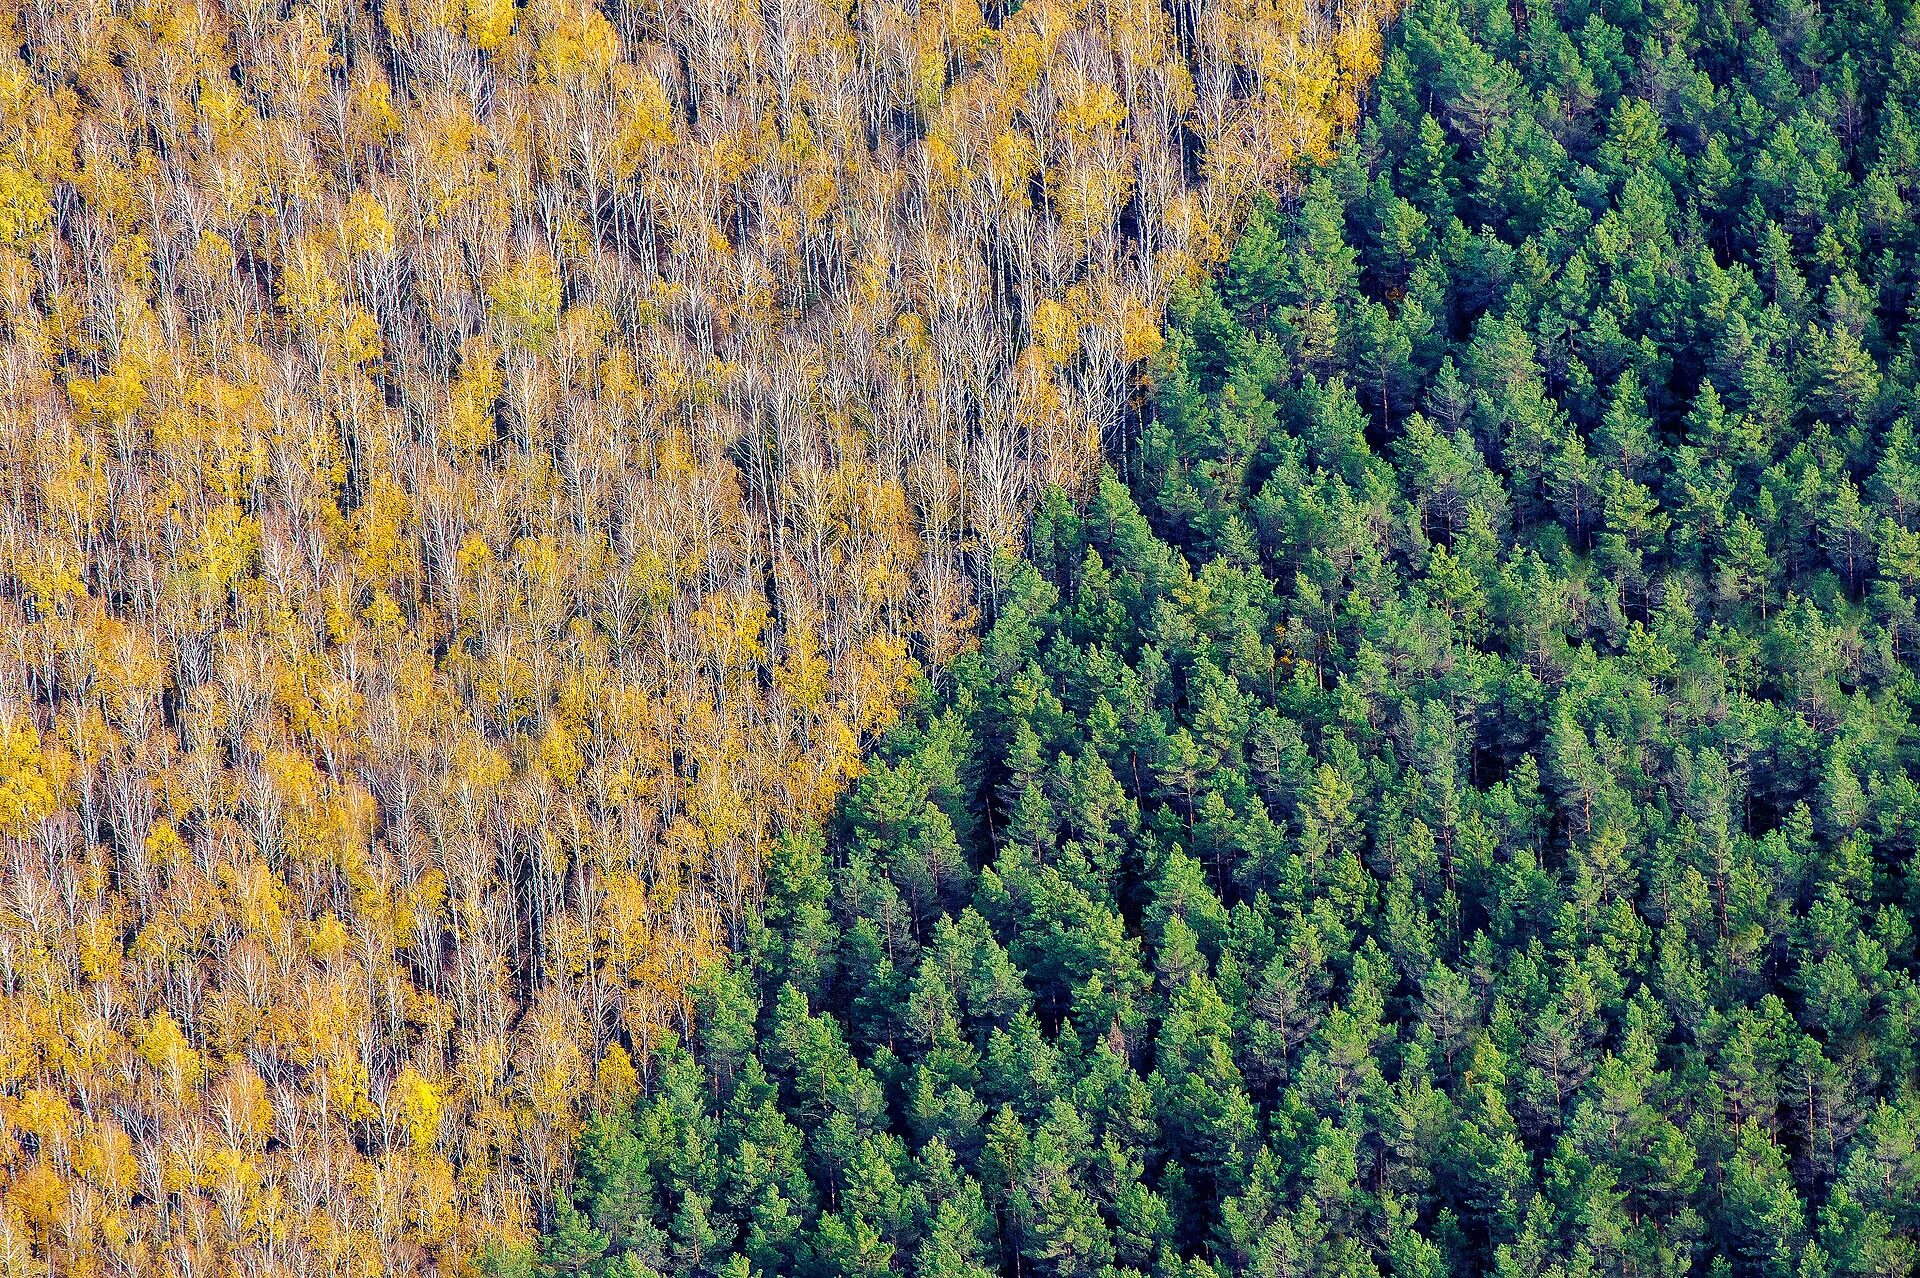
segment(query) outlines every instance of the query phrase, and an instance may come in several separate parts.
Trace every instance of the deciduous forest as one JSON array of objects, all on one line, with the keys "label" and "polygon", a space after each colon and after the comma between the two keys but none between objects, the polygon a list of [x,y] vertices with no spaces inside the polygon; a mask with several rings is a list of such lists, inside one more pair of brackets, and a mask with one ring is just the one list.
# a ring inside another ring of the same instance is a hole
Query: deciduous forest
[{"label": "deciduous forest", "polygon": [[1053,488],[991,594],[985,639],[920,691],[828,822],[777,842],[755,927],[699,987],[695,1033],[656,1054],[633,1098],[593,1116],[545,1237],[488,1257],[496,1275],[1175,1275],[1905,1277],[1920,1263],[1920,987],[1916,987],[1920,746],[1913,723],[1920,514],[1915,332],[1920,24],[1874,0],[1829,5],[1415,0],[1395,27],[1359,132],[1293,194],[1260,203],[1217,280],[1178,292],[1149,402],[1087,500]]}]

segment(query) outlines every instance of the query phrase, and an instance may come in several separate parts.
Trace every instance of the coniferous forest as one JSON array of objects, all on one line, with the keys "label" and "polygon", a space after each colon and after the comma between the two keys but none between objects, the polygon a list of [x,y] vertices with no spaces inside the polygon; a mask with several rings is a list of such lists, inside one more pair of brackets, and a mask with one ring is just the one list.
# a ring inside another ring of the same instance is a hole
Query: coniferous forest
[{"label": "coniferous forest", "polygon": [[766,907],[697,991],[697,1024],[583,1129],[571,1184],[538,1245],[490,1255],[495,1274],[960,1275],[1911,1275],[1920,1259],[1920,990],[1916,985],[1920,445],[1914,441],[1920,25],[1884,4],[1416,1],[1389,34],[1383,69],[1357,134],[1292,197],[1260,204],[1216,280],[1177,296],[1147,404],[1084,502],[1053,489],[1035,512],[1024,561],[1003,560],[982,643],[927,683],[823,828],[787,834],[770,856]]}]

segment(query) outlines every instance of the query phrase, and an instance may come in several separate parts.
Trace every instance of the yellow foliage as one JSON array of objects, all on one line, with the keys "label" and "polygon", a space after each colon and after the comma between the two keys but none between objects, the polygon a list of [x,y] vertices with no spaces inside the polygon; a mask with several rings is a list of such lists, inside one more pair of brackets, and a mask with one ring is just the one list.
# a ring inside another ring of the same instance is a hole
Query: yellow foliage
[{"label": "yellow foliage", "polygon": [[776,684],[792,705],[804,714],[813,714],[824,705],[831,691],[829,667],[821,651],[812,625],[801,623],[787,628],[787,650],[775,675]]},{"label": "yellow foliage", "polygon": [[197,587],[212,593],[224,592],[250,571],[259,548],[260,532],[257,520],[244,514],[237,506],[222,506],[210,512],[196,539],[195,551],[189,560],[189,572]]},{"label": "yellow foliage", "polygon": [[334,1115],[339,1121],[350,1125],[375,1117],[378,1112],[369,1094],[369,1073],[363,1060],[357,1055],[343,1055],[331,1061],[320,1070],[317,1086],[320,1095],[326,1099]]},{"label": "yellow foliage", "polygon": [[584,77],[604,77],[615,67],[620,55],[618,35],[599,7],[588,0],[529,0],[529,15],[538,28],[535,70],[542,78],[566,84]]},{"label": "yellow foliage", "polygon": [[556,719],[549,723],[539,745],[539,758],[542,765],[559,785],[570,788],[576,783],[584,766],[584,759],[564,725]]},{"label": "yellow foliage", "polygon": [[1121,327],[1123,357],[1131,364],[1140,364],[1150,359],[1164,347],[1164,338],[1154,316],[1136,300],[1129,298],[1125,304]]},{"label": "yellow foliage", "polygon": [[273,1110],[264,1080],[243,1061],[229,1063],[228,1071],[216,1090],[214,1106],[220,1121],[224,1138],[238,1144],[254,1145],[265,1140],[272,1128]]},{"label": "yellow foliage", "polygon": [[94,1123],[78,1143],[73,1160],[75,1171],[107,1194],[116,1197],[130,1193],[135,1183],[139,1168],[131,1139],[121,1127],[109,1118]]},{"label": "yellow foliage", "polygon": [[339,307],[343,292],[342,286],[332,273],[324,247],[310,240],[303,242],[296,251],[283,277],[280,304],[298,329],[312,335],[323,334]]},{"label": "yellow foliage", "polygon": [[365,191],[355,193],[348,201],[341,225],[341,238],[344,249],[351,254],[368,254],[385,257],[395,249],[395,231],[385,207],[375,195]]},{"label": "yellow foliage", "polygon": [[560,313],[561,289],[559,272],[552,258],[543,252],[532,252],[498,272],[488,288],[494,319],[507,341],[536,348],[552,334]]},{"label": "yellow foliage", "polygon": [[265,942],[278,942],[285,920],[280,894],[280,884],[264,862],[254,862],[230,872],[237,916],[243,924]]},{"label": "yellow foliage", "polygon": [[1057,366],[1064,365],[1077,354],[1080,346],[1079,326],[1075,318],[1068,309],[1052,299],[1046,299],[1037,306],[1031,323],[1035,342],[1050,362]]},{"label": "yellow foliage", "polygon": [[346,954],[351,940],[343,924],[333,912],[329,911],[323,914],[308,927],[307,950],[320,962],[329,962],[337,960]]},{"label": "yellow foliage", "polygon": [[56,543],[32,548],[15,563],[15,571],[25,589],[31,596],[38,612],[44,615],[63,611],[68,604],[85,598],[87,593],[84,580],[77,569],[67,546]]},{"label": "yellow foliage", "polygon": [[241,1151],[229,1147],[216,1150],[209,1159],[201,1183],[207,1187],[235,1196],[244,1196],[252,1193],[260,1183],[259,1172],[250,1159]]},{"label": "yellow foliage", "polygon": [[0,708],[0,833],[24,837],[53,812],[57,797],[44,768],[39,735],[33,725]]},{"label": "yellow foliage", "polygon": [[1118,95],[1106,84],[1085,80],[1076,80],[1059,109],[1060,124],[1083,141],[1102,131],[1117,127],[1125,121],[1127,112]]},{"label": "yellow foliage", "polygon": [[31,1229],[51,1233],[63,1218],[66,1187],[62,1178],[43,1157],[15,1177],[6,1192],[6,1205],[19,1215]]},{"label": "yellow foliage", "polygon": [[477,48],[490,51],[500,47],[510,34],[516,17],[516,7],[513,0],[465,0],[465,30],[468,37]]},{"label": "yellow foliage", "polygon": [[674,141],[672,108],[664,83],[655,75],[648,71],[636,77],[623,102],[621,125],[615,141],[615,173],[623,180],[631,180],[648,157]]},{"label": "yellow foliage", "polygon": [[84,976],[91,981],[109,981],[118,974],[122,953],[120,939],[115,929],[107,920],[96,917],[85,921],[78,930],[78,955]]},{"label": "yellow foliage", "polygon": [[390,580],[404,567],[407,541],[403,531],[410,512],[410,502],[404,490],[383,474],[372,482],[365,502],[354,516],[352,542],[362,572],[371,580],[381,583]]},{"label": "yellow foliage", "polygon": [[182,1099],[199,1085],[203,1068],[199,1053],[193,1049],[177,1021],[164,1009],[149,1018],[139,1036],[137,1045],[140,1055],[158,1074],[177,1099]]},{"label": "yellow foliage", "polygon": [[67,390],[76,414],[118,427],[126,423],[142,407],[144,391],[144,374],[137,361],[122,359],[108,372],[93,378],[74,378],[67,383]]},{"label": "yellow foliage", "polygon": [[52,218],[52,207],[47,186],[33,175],[6,163],[0,163],[0,244],[24,249],[45,230]]},{"label": "yellow foliage", "polygon": [[64,1098],[46,1087],[33,1087],[28,1089],[16,1100],[4,1109],[13,1126],[45,1144],[65,1145],[73,1113]]},{"label": "yellow foliage", "polygon": [[390,1094],[415,1149],[428,1149],[437,1140],[445,1105],[440,1089],[408,1064],[402,1068],[392,1084]]},{"label": "yellow foliage", "polygon": [[617,1112],[631,1103],[638,1091],[638,1073],[629,1054],[620,1043],[611,1043],[595,1069],[595,1105],[603,1112]]},{"label": "yellow foliage", "polygon": [[380,359],[383,349],[378,322],[373,315],[362,307],[348,307],[345,323],[340,327],[338,344],[342,357],[351,365]]}]

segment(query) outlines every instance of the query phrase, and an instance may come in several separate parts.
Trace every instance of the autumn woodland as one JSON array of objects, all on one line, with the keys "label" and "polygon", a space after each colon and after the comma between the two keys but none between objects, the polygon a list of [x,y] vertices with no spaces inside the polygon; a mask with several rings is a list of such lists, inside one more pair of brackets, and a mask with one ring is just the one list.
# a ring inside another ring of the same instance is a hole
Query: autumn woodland
[{"label": "autumn woodland", "polygon": [[530,1238],[567,1180],[582,1116],[646,1088],[658,1048],[688,1031],[686,991],[760,907],[771,840],[822,820],[918,683],[966,650],[1045,485],[1081,491],[1128,420],[1171,293],[1216,269],[1257,193],[1287,189],[1356,120],[1388,1],[862,0],[8,0],[0,16],[0,942],[0,1275],[461,1275],[488,1241]]}]

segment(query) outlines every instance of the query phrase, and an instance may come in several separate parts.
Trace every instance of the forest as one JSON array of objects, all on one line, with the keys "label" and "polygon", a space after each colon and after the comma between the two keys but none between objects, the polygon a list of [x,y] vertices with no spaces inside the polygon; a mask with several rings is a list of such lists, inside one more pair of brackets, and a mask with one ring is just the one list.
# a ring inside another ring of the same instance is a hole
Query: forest
[{"label": "forest", "polygon": [[1916,445],[1920,16],[1882,1],[1414,0],[1393,29],[1359,129],[1293,191],[1258,203],[1216,279],[1176,291],[1150,394],[1089,492],[1045,491],[1023,550],[995,575],[982,642],[927,679],[828,820],[774,841],[763,910],[696,988],[694,1032],[662,1047],[583,1127],[570,1182],[538,1243],[489,1250],[482,1269],[501,1278],[904,1274],[1223,1278],[1227,1275],[1909,1277],[1920,1263],[1920,784],[1915,648],[1920,641],[1920,445]]},{"label": "forest", "polygon": [[920,678],[975,642],[981,605],[1047,483],[1084,491],[1161,332],[1168,293],[1217,269],[1258,192],[1289,189],[1353,122],[1379,61],[1383,0],[755,0],[0,0],[0,1140],[0,1276],[464,1276],[487,1239],[525,1241],[549,1219],[585,1115],[606,1109],[692,1021],[687,991],[758,916],[774,842],[820,824]]}]

